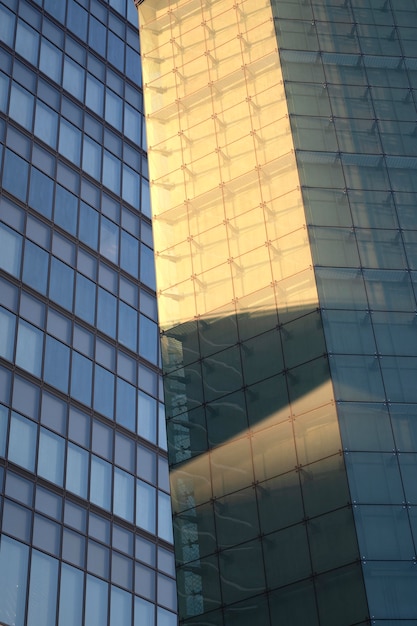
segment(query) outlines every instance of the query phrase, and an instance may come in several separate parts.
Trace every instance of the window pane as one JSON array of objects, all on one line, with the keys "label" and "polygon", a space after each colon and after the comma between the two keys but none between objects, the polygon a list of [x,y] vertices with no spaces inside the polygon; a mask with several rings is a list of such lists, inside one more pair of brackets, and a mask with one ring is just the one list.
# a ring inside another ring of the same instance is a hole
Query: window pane
[{"label": "window pane", "polygon": [[59,626],[79,626],[82,622],[83,594],[83,572],[63,563],[61,570],[61,577],[60,586],[61,590],[60,597],[59,622]]},{"label": "window pane", "polygon": [[72,310],[73,300],[74,270],[59,260],[52,256],[51,265],[51,269],[49,291],[49,297],[56,302],[65,308],[70,311]]},{"label": "window pane", "polygon": [[75,310],[75,314],[92,325],[94,325],[95,315],[96,289],[96,285],[91,281],[80,274],[77,274],[76,293]]},{"label": "window pane", "polygon": [[69,365],[70,350],[66,345],[49,336],[46,337],[45,353],[44,376],[45,381],[64,392],[67,393],[68,389]]},{"label": "window pane", "polygon": [[13,360],[14,341],[15,333],[15,322],[16,316],[0,307],[0,356],[8,360]]},{"label": "window pane", "polygon": [[78,204],[77,197],[59,185],[57,185],[56,188],[55,209],[54,214],[54,221],[65,230],[69,231],[71,234],[76,235],[77,219],[77,210]]},{"label": "window pane", "polygon": [[96,250],[98,243],[98,213],[84,202],[80,202],[80,209],[79,232],[79,238],[87,245]]},{"label": "window pane", "polygon": [[112,294],[99,287],[98,290],[97,324],[98,329],[110,336],[114,338],[116,335],[116,320],[117,300]]},{"label": "window pane", "polygon": [[34,99],[33,95],[12,81],[10,97],[10,104],[9,113],[10,117],[16,121],[28,130],[32,130]]},{"label": "window pane", "polygon": [[51,218],[53,197],[53,181],[42,172],[32,167],[31,172],[30,184],[29,201],[30,206],[40,213],[48,218]]},{"label": "window pane", "polygon": [[156,492],[155,488],[139,480],[138,479],[136,490],[136,524],[151,533],[155,533],[155,525],[156,513],[155,509],[156,505]]},{"label": "window pane", "polygon": [[16,51],[25,59],[33,65],[37,66],[39,42],[39,33],[38,33],[19,19],[18,20],[16,35]]},{"label": "window pane", "polygon": [[19,277],[20,273],[21,254],[22,246],[22,237],[20,235],[3,224],[0,224],[0,267],[14,276]]},{"label": "window pane", "polygon": [[0,619],[2,623],[17,626],[24,626],[25,606],[29,548],[21,543],[3,536],[0,545]]},{"label": "window pane", "polygon": [[117,264],[118,261],[119,235],[119,227],[115,224],[103,216],[101,219],[100,240],[100,253],[110,260]]},{"label": "window pane", "polygon": [[77,166],[80,164],[81,145],[81,132],[74,126],[65,120],[61,118],[60,127],[59,152]]},{"label": "window pane", "polygon": [[113,513],[133,523],[134,484],[133,476],[115,467],[114,474],[114,498]]},{"label": "window pane", "polygon": [[171,503],[169,495],[158,491],[158,536],[167,541],[173,543],[172,526],[172,522]]},{"label": "window pane", "polygon": [[56,47],[45,39],[43,37],[41,41],[40,60],[40,68],[42,72],[57,83],[60,83],[62,70],[62,52]]},{"label": "window pane", "polygon": [[82,101],[84,96],[84,72],[83,68],[73,61],[66,56],[64,59],[64,71],[63,84],[64,88],[76,98]]},{"label": "window pane", "polygon": [[40,101],[37,101],[36,108],[34,134],[54,149],[55,147],[56,149],[58,121],[58,116],[56,112]]},{"label": "window pane", "polygon": [[96,364],[95,369],[94,394],[94,409],[113,420],[114,406],[114,375]]},{"label": "window pane", "polygon": [[110,510],[111,502],[112,466],[107,462],[93,455],[91,456],[91,473],[90,494],[90,498],[93,503],[107,510]]},{"label": "window pane", "polygon": [[112,586],[111,589],[111,599],[110,622],[110,626],[131,626],[131,594],[127,592]]},{"label": "window pane", "polygon": [[135,605],[134,626],[155,626],[155,605],[139,597],[135,597]]},{"label": "window pane", "polygon": [[20,319],[17,342],[16,364],[36,376],[40,378],[43,347],[43,333],[31,325]]},{"label": "window pane", "polygon": [[66,489],[78,495],[83,498],[87,498],[88,470],[88,452],[73,444],[68,443],[67,454],[66,487]]},{"label": "window pane", "polygon": [[84,171],[85,171],[97,180],[100,181],[101,169],[101,147],[98,143],[86,136],[85,135],[83,145],[83,160],[82,167]]},{"label": "window pane", "polygon": [[32,554],[30,584],[27,626],[55,626],[56,614],[58,569],[58,561],[33,549]]},{"label": "window pane", "polygon": [[71,395],[75,398],[87,405],[90,405],[91,401],[92,377],[92,363],[89,359],[74,351],[72,356],[71,385]]},{"label": "window pane", "polygon": [[3,187],[8,191],[21,200],[25,202],[26,198],[29,166],[28,163],[14,153],[7,149],[5,152],[3,176]]},{"label": "window pane", "polygon": [[135,431],[136,411],[136,388],[128,383],[117,377],[117,391],[116,414],[116,421],[132,431]]},{"label": "window pane", "polygon": [[40,433],[38,464],[38,474],[44,478],[60,486],[63,486],[63,469],[65,446],[64,439],[50,432],[45,429],[41,428]]},{"label": "window pane", "polygon": [[102,626],[107,623],[107,606],[108,584],[90,575],[87,575],[86,597],[85,618],[84,623],[89,626]]}]

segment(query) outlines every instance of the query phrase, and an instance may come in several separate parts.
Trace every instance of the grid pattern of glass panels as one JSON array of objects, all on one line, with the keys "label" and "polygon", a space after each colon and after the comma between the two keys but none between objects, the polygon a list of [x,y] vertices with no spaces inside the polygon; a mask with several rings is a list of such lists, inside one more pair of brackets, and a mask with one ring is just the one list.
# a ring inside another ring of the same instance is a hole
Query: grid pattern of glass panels
[{"label": "grid pattern of glass panels", "polygon": [[139,6],[155,243],[159,314],[163,333],[162,344],[179,595],[180,623],[198,626],[240,626],[290,624],[294,626],[345,626],[368,623],[367,604],[339,431],[303,205],[270,2],[206,0],[146,1]]},{"label": "grid pattern of glass panels", "polygon": [[272,2],[299,167],[326,338],[346,461],[370,613],[375,624],[413,624],[417,617],[415,594],[417,572],[415,566],[417,534],[415,500],[417,387],[415,383],[416,359],[416,249],[417,153],[416,130],[417,108],[417,4],[415,0],[281,1]]},{"label": "grid pattern of glass panels", "polygon": [[0,527],[0,623],[22,626],[175,626],[177,620],[171,513],[158,336],[146,142],[143,132],[141,73],[136,11],[132,2],[91,0],[0,0]]}]

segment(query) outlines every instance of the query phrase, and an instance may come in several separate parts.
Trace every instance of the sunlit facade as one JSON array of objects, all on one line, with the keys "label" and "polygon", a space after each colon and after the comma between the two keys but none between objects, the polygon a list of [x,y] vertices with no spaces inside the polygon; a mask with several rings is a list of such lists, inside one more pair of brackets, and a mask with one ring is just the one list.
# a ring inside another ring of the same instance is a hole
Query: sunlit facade
[{"label": "sunlit facade", "polygon": [[126,0],[0,0],[0,579],[0,624],[6,626],[177,626],[172,528],[157,321],[146,143],[143,127],[141,74],[136,7]]},{"label": "sunlit facade", "polygon": [[143,0],[138,3],[156,262],[158,305],[162,339],[180,621],[195,626],[291,625],[300,626],[407,625],[416,624],[417,458],[417,332],[416,328],[417,158],[417,5],[415,0],[236,0]]}]

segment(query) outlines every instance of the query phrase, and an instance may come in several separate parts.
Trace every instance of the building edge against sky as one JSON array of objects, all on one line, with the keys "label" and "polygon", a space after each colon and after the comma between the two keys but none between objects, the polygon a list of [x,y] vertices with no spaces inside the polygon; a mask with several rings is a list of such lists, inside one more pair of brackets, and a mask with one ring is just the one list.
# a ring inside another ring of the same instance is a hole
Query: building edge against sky
[{"label": "building edge against sky", "polygon": [[292,626],[412,625],[416,622],[417,404],[416,272],[417,266],[416,172],[417,6],[415,0],[271,0],[227,2],[223,0],[148,0],[138,3],[156,259],[159,317],[161,326],[180,619],[185,624],[220,626],[288,623]]},{"label": "building edge against sky", "polygon": [[137,15],[133,3],[122,0],[0,0],[0,570],[0,624],[11,626],[177,626],[176,595],[164,415],[161,384],[145,135],[142,130],[142,97]]}]

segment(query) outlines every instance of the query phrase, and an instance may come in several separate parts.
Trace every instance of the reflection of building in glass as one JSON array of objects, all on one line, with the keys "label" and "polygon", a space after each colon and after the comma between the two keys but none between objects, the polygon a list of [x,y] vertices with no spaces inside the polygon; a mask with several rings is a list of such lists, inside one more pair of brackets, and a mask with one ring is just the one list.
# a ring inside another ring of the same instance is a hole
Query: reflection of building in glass
[{"label": "reflection of building in glass", "polygon": [[289,625],[294,626],[410,625],[416,621],[417,461],[417,329],[416,325],[417,161],[416,118],[417,60],[417,5],[415,0],[237,0],[143,0],[139,10],[157,270],[159,315],[162,332],[179,598],[182,623],[203,626]]},{"label": "reflection of building in glass", "polygon": [[0,623],[7,626],[176,626],[174,565],[163,408],[159,388],[160,377],[146,148],[142,130],[142,97],[136,9],[126,0],[0,0],[0,529]]}]

